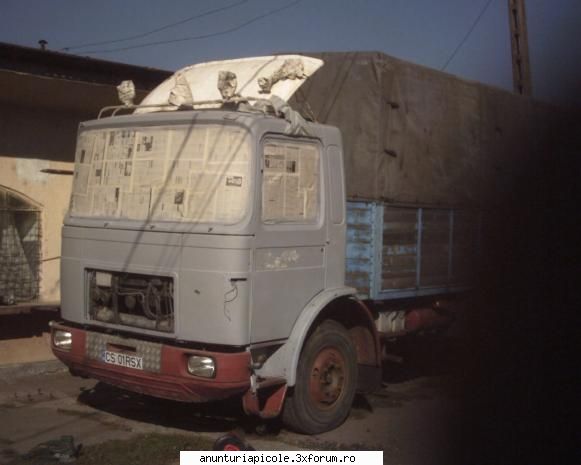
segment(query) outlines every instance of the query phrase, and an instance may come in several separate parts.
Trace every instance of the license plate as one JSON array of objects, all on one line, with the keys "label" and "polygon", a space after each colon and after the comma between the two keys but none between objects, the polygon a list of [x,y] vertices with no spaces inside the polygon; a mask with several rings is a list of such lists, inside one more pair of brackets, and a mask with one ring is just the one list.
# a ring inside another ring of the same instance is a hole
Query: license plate
[{"label": "license plate", "polygon": [[108,351],[105,351],[102,356],[102,359],[105,363],[134,369],[143,370],[143,359],[144,358],[124,353]]}]

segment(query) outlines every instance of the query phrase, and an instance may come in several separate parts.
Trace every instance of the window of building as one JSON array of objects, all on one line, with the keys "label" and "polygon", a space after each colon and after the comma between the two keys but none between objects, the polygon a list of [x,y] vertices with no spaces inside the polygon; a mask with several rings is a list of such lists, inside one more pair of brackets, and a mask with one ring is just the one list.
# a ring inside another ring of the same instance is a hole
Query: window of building
[{"label": "window of building", "polygon": [[40,209],[16,193],[0,186],[0,304],[11,304],[35,299],[39,293],[39,281],[41,254],[40,227]]}]

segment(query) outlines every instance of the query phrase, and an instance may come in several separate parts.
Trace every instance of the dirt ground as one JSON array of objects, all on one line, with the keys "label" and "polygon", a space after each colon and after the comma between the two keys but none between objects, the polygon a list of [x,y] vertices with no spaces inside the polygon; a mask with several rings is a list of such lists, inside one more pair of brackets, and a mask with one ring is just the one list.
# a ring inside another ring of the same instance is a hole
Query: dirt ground
[{"label": "dirt ground", "polygon": [[435,341],[412,340],[393,348],[404,356],[404,363],[385,366],[384,388],[373,394],[357,396],[350,416],[346,422],[334,431],[314,436],[302,436],[286,430],[278,422],[262,423],[244,416],[239,400],[204,405],[186,404],[152,398],[128,392],[97,382],[73,377],[66,371],[0,380],[0,463],[11,463],[40,443],[71,434],[76,444],[83,443],[81,464],[93,464],[141,463],[139,451],[146,455],[148,463],[177,464],[179,447],[208,450],[213,441],[223,433],[236,429],[244,431],[250,444],[258,450],[383,450],[385,464],[454,464],[455,445],[462,420],[462,373],[457,360],[463,351],[460,341],[452,338]]}]

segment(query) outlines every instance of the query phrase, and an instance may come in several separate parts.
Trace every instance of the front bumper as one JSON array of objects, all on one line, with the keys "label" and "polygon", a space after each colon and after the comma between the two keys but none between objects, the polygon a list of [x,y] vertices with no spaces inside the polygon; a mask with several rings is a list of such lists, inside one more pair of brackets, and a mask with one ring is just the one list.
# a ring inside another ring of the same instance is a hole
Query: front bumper
[{"label": "front bumper", "polygon": [[[153,343],[156,347],[156,362],[142,370],[108,364],[94,356],[94,342],[101,334],[60,323],[52,324],[52,333],[56,330],[64,330],[72,333],[72,345],[69,351],[52,346],[53,353],[75,374],[92,378],[132,391],[157,397],[188,402],[206,402],[243,394],[250,388],[250,356],[248,352],[227,353],[196,350],[183,348],[170,345]],[[202,378],[191,375],[187,370],[187,358],[192,355],[209,356],[215,360],[216,371],[214,378]],[[139,345],[139,340],[129,338],[125,340],[129,346],[136,341]]]}]

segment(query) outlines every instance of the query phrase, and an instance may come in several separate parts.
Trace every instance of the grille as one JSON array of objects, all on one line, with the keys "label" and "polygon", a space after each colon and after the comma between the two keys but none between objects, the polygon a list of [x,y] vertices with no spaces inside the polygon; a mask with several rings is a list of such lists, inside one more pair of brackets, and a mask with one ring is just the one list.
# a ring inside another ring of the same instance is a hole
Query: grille
[{"label": "grille", "polygon": [[173,332],[174,320],[174,310],[173,279],[165,276],[154,276],[121,272],[115,272],[99,270],[86,270],[87,274],[89,298],[89,315],[92,319],[107,323],[136,327],[165,332]]}]

